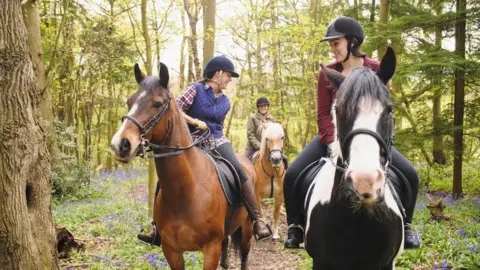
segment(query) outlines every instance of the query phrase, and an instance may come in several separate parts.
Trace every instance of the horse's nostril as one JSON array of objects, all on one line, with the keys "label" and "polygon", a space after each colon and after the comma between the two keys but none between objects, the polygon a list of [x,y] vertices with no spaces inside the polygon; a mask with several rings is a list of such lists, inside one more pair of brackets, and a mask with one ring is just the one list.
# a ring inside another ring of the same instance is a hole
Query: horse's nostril
[{"label": "horse's nostril", "polygon": [[362,196],[364,199],[368,199],[373,197],[371,193],[363,193]]},{"label": "horse's nostril", "polygon": [[123,138],[120,142],[119,152],[120,156],[124,157],[128,155],[130,151],[131,147],[131,145],[128,139]]}]

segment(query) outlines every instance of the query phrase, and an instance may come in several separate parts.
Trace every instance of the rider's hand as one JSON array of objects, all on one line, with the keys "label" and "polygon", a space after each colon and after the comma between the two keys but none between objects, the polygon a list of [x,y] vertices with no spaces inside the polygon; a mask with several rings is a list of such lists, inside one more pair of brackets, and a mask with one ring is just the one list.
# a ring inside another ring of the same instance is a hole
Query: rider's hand
[{"label": "rider's hand", "polygon": [[197,127],[202,130],[207,130],[208,128],[205,122],[202,121],[198,119],[194,119],[191,123],[193,125]]},{"label": "rider's hand", "polygon": [[332,156],[333,152],[333,146],[334,142],[330,142],[332,143],[328,143],[327,148],[327,157],[330,158]]}]

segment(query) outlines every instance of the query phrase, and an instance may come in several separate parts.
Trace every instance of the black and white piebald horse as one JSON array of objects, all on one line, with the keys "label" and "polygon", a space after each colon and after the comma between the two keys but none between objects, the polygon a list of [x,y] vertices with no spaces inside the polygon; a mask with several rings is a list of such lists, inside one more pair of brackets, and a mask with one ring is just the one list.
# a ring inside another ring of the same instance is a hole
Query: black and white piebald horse
[{"label": "black and white piebald horse", "polygon": [[394,124],[393,111],[388,89],[386,85],[395,72],[396,60],[394,50],[389,47],[376,73],[366,67],[355,69],[346,77],[334,70],[321,66],[330,82],[338,89],[337,98],[332,107],[332,112],[336,139],[332,157],[317,174],[309,202],[306,208],[306,250],[313,259],[313,269],[364,270],[394,269],[394,260],[403,251],[403,208],[398,206],[399,197],[387,178],[387,172],[391,157],[391,148]]}]

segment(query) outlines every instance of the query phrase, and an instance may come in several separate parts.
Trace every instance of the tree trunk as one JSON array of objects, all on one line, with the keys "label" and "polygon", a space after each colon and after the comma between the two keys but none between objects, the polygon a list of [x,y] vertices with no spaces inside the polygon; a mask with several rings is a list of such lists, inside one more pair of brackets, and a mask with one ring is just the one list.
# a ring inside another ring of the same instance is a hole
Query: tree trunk
[{"label": "tree trunk", "polygon": [[376,0],[371,0],[370,13],[370,22],[374,22],[375,20],[375,14],[376,4]]},{"label": "tree trunk", "polygon": [[56,142],[52,138],[51,134],[53,133],[54,125],[53,109],[52,105],[53,99],[50,90],[46,85],[45,78],[45,65],[42,58],[43,54],[41,44],[40,19],[38,4],[35,0],[30,0],[23,6],[24,10],[24,17],[26,28],[27,26],[29,51],[36,79],[36,86],[39,90],[41,95],[40,104],[40,108],[44,122],[47,134],[49,135],[47,141],[50,154],[52,158],[52,163],[54,163],[54,157],[58,155],[54,154],[58,151]]},{"label": "tree trunk", "polygon": [[50,157],[47,147],[45,128],[39,118],[41,91],[35,86],[36,82],[32,64],[28,53],[27,32],[23,19],[20,1],[1,0],[0,23],[0,82],[0,134],[1,141],[0,148],[0,212],[0,266],[5,269],[59,269],[56,250],[56,239],[51,208],[51,198],[52,178],[50,164]]},{"label": "tree trunk", "polygon": [[216,0],[205,0],[203,7],[203,23],[204,27],[203,46],[203,66],[205,66],[208,61],[212,58],[214,54],[215,42],[215,27],[216,5]]},{"label": "tree trunk", "polygon": [[187,43],[186,29],[185,18],[185,13],[184,9],[181,10],[182,30],[182,34],[183,36],[181,44],[180,53],[180,62],[179,83],[179,87],[182,92],[185,87],[185,47]]},{"label": "tree trunk", "polygon": [[[433,104],[433,137],[434,135],[433,144],[433,149],[432,154],[434,163],[443,165],[446,164],[446,159],[444,151],[443,138],[441,134],[442,130],[440,125],[441,121],[441,79],[434,79],[434,94],[432,102]],[[438,25],[435,28],[435,45],[438,51],[440,51],[442,47],[442,27]],[[436,14],[439,18],[442,14],[442,5],[438,3],[436,10]]]},{"label": "tree trunk", "polygon": [[202,78],[201,73],[202,68],[200,66],[198,54],[197,41],[197,31],[196,27],[198,20],[199,6],[196,0],[192,7],[190,0],[184,0],[184,7],[188,17],[191,34],[189,41],[190,49],[191,56],[193,61],[193,65],[195,72],[193,75],[195,80]]},{"label": "tree trunk", "polygon": [[[146,63],[145,63],[147,75],[150,76],[152,75],[152,52],[151,45],[148,28],[148,23],[147,25],[148,20],[146,8],[147,8],[147,0],[142,0],[141,4],[142,24],[143,37],[144,37],[146,49]],[[155,191],[156,184],[157,180],[154,161],[153,159],[149,159],[148,173],[149,177],[148,178],[148,210],[149,216],[153,217],[153,210]]]},{"label": "tree trunk", "polygon": [[[390,0],[381,0],[380,3],[379,25],[381,30],[385,31],[386,27],[388,23],[389,16]],[[386,52],[387,44],[387,39],[385,38],[380,42],[379,43],[377,48],[378,50],[378,57],[381,58],[384,54]]]},{"label": "tree trunk", "polygon": [[[462,193],[462,180],[463,146],[463,134],[464,112],[464,108],[465,102],[464,98],[465,92],[465,73],[463,64],[458,64],[455,73],[455,83],[454,106],[454,163],[453,186],[453,198],[458,199]],[[457,0],[457,20],[455,28],[455,52],[460,59],[465,59],[466,20],[466,0]]]}]

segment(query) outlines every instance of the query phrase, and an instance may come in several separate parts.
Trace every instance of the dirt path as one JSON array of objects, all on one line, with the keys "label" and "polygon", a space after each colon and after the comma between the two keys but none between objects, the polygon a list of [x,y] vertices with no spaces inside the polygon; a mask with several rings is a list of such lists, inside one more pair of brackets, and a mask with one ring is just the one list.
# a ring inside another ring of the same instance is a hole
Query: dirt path
[{"label": "dirt path", "polygon": [[[301,269],[300,265],[304,259],[301,253],[304,251],[285,251],[283,248],[283,240],[287,226],[286,224],[284,208],[282,206],[279,224],[279,233],[281,238],[280,241],[273,242],[273,240],[269,240],[257,243],[252,239],[252,245],[249,257],[248,269],[256,270],[265,269]],[[273,206],[264,202],[262,207],[265,219],[271,224],[273,221]],[[240,257],[236,258],[233,253],[232,249],[230,249],[229,262],[230,269],[240,269]],[[223,269],[219,267],[218,269]]]}]

